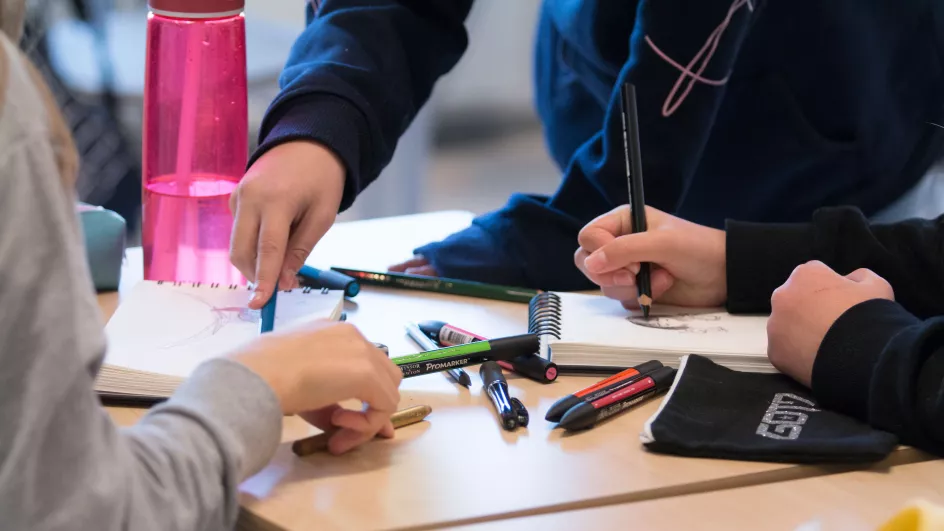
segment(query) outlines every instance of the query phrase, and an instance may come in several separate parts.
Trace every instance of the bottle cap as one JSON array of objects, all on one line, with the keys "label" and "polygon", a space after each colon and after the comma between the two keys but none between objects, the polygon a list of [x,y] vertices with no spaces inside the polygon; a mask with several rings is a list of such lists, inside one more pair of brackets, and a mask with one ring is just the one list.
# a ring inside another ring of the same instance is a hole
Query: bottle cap
[{"label": "bottle cap", "polygon": [[207,18],[237,15],[244,10],[245,0],[149,0],[148,5],[153,12],[165,16],[180,18]]}]

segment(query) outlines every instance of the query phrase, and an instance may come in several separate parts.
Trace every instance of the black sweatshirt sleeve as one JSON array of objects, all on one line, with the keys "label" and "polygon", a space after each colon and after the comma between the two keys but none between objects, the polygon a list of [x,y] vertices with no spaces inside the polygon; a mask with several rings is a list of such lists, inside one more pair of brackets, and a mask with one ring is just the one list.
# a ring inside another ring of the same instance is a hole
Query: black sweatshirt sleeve
[{"label": "black sweatshirt sleeve", "polygon": [[931,220],[916,219],[890,224],[871,224],[856,208],[843,207],[818,209],[810,223],[785,225],[727,222],[727,254],[728,310],[734,312],[769,312],[772,291],[785,282],[795,267],[809,260],[820,260],[841,274],[867,267],[890,282],[897,301],[869,300],[848,310],[830,328],[819,349],[813,369],[812,390],[818,401],[825,407],[853,416],[875,427],[897,434],[904,443],[944,456],[944,278],[944,216]]},{"label": "black sweatshirt sleeve", "polygon": [[920,319],[944,314],[944,216],[932,220],[916,219],[890,224],[871,224],[858,209],[850,207],[817,209],[810,224],[764,224],[727,221],[727,256],[728,310],[733,313],[765,313],[770,311],[770,297],[773,291],[785,282],[795,267],[810,260],[819,260],[844,275],[860,268],[868,268],[887,280],[893,287],[897,302]]},{"label": "black sweatshirt sleeve", "polygon": [[825,407],[860,419],[875,427],[898,435],[904,443],[944,457],[944,316],[921,321],[898,304],[881,298],[859,304],[842,315],[830,329],[821,345],[813,368],[812,389],[815,397]]},{"label": "black sweatshirt sleeve", "polygon": [[346,166],[347,175],[341,210],[348,208],[359,192],[374,180],[391,159],[398,141],[429,97],[436,81],[456,64],[467,47],[467,33],[463,24],[472,6],[472,0],[320,0],[309,2],[307,28],[294,45],[280,80],[281,92],[269,108],[261,126],[259,147],[250,159],[250,165],[263,154],[277,145],[294,140],[308,140],[322,144],[334,151]]}]

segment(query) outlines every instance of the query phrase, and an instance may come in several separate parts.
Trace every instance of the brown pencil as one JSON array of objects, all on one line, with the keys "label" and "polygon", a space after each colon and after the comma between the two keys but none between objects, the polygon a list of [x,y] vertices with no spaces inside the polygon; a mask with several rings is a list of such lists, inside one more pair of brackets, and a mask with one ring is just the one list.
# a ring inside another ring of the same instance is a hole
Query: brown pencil
[{"label": "brown pencil", "polygon": [[[304,457],[327,449],[328,442],[333,433],[332,431],[320,434],[295,441],[292,446],[292,450],[297,456]],[[421,405],[398,411],[391,416],[391,420],[394,427],[396,429],[423,421],[432,411],[431,406]]]}]

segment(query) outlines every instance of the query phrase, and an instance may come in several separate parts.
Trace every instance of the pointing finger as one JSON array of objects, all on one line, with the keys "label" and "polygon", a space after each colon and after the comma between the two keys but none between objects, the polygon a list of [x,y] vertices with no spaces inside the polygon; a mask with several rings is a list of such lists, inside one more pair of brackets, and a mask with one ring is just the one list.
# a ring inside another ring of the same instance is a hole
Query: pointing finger
[{"label": "pointing finger", "polygon": [[270,211],[262,216],[259,232],[256,257],[256,286],[255,293],[250,303],[250,308],[259,309],[266,303],[275,290],[281,274],[290,227],[290,220],[284,216]]},{"label": "pointing finger", "polygon": [[[244,204],[236,203],[233,229],[231,237],[230,258],[232,263],[240,272],[246,278],[254,281],[255,277],[256,255],[256,247],[258,239],[260,218],[258,210],[254,207]],[[236,198],[235,193],[231,197]]]},{"label": "pointing finger", "polygon": [[644,262],[661,263],[671,250],[671,241],[665,237],[666,232],[651,231],[622,236],[605,245],[594,252],[585,260],[585,266],[590,273],[600,274],[628,267],[633,264]]}]

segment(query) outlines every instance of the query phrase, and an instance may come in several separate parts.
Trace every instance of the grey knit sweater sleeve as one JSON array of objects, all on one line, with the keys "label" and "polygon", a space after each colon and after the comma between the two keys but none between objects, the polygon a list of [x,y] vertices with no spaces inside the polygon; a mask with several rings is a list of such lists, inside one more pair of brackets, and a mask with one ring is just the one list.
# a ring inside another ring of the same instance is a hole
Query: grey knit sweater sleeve
[{"label": "grey knit sweater sleeve", "polygon": [[94,296],[71,199],[63,190],[44,123],[45,110],[13,45],[0,35],[0,48],[7,71],[0,114],[0,530],[213,530],[233,528],[238,513],[237,484],[264,466],[280,441],[282,416],[277,398],[263,380],[239,363],[220,359],[202,365],[168,402],[151,410],[136,426],[120,429],[113,424],[92,389],[106,350],[100,314]]}]

